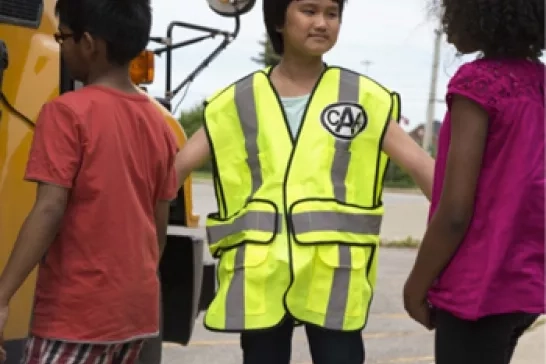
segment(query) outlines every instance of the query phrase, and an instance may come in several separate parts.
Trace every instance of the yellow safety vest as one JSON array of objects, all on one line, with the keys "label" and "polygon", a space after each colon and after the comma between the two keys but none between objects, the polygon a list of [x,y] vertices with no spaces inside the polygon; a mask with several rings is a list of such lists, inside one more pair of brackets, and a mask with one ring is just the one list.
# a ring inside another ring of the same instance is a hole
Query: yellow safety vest
[{"label": "yellow safety vest", "polygon": [[293,141],[278,95],[270,82],[268,69],[250,74],[218,93],[207,102],[205,109],[205,126],[212,152],[214,168],[214,183],[219,211],[207,217],[207,233],[210,252],[219,259],[217,293],[205,316],[205,326],[211,330],[236,332],[270,328],[279,324],[287,312],[298,321],[334,330],[349,331],[360,330],[365,326],[376,280],[376,260],[383,209],[381,195],[388,157],[382,150],[382,142],[389,120],[399,120],[399,96],[369,78],[342,68],[328,67],[323,73],[310,98],[297,137]]}]

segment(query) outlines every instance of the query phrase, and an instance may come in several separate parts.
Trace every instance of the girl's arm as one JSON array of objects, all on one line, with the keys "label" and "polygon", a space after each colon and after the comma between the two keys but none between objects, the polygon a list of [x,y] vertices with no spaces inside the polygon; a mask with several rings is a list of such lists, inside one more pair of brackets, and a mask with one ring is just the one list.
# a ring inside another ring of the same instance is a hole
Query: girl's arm
[{"label": "girl's arm", "polygon": [[432,195],[432,191],[434,168],[434,160],[400,127],[396,121],[390,121],[386,133],[383,143],[383,150],[392,160],[396,164],[409,174],[419,187],[426,197],[430,200]]},{"label": "girl's arm", "polygon": [[407,288],[418,296],[426,296],[428,290],[434,281],[451,259],[464,237],[472,218],[474,206],[476,188],[481,168],[482,157],[485,146],[488,129],[488,115],[485,109],[470,99],[455,94],[452,99],[451,110],[451,137],[442,192],[437,209],[431,220],[423,240],[412,271],[408,279]]},{"label": "girl's arm", "polygon": [[175,162],[175,167],[179,186],[181,186],[193,170],[202,166],[210,157],[210,146],[203,126],[187,141],[187,142],[177,155]]}]

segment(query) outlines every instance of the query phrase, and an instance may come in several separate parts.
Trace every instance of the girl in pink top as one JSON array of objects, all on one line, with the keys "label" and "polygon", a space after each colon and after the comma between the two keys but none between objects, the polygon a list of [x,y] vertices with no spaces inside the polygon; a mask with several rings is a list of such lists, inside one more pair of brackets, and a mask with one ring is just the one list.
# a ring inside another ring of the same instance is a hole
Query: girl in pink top
[{"label": "girl in pink top", "polygon": [[443,0],[443,25],[449,41],[463,54],[479,52],[480,58],[460,67],[449,83],[446,99],[448,110],[440,133],[429,224],[413,268],[404,288],[404,305],[411,317],[429,329],[436,329],[436,364],[509,364],[519,336],[545,311],[545,163],[544,152],[545,136],[544,87],[545,69],[539,58],[544,48],[544,0]]}]

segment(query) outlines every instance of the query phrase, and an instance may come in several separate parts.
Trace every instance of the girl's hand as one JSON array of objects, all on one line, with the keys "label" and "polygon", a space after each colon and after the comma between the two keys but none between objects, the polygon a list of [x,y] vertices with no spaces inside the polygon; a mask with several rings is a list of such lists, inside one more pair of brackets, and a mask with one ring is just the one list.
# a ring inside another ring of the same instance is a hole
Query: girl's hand
[{"label": "girl's hand", "polygon": [[404,301],[404,306],[409,316],[429,330],[434,329],[432,310],[427,300],[427,291],[422,289],[418,283],[413,281],[411,275],[406,282],[403,293]]}]

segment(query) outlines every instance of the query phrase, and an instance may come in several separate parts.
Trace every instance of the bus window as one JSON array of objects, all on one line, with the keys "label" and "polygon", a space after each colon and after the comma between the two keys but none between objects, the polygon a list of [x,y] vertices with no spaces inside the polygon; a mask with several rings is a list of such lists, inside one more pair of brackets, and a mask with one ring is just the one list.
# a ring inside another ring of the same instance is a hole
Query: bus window
[{"label": "bus window", "polygon": [[43,9],[43,0],[2,0],[0,3],[0,23],[15,25],[37,29],[39,26],[41,21]]}]

